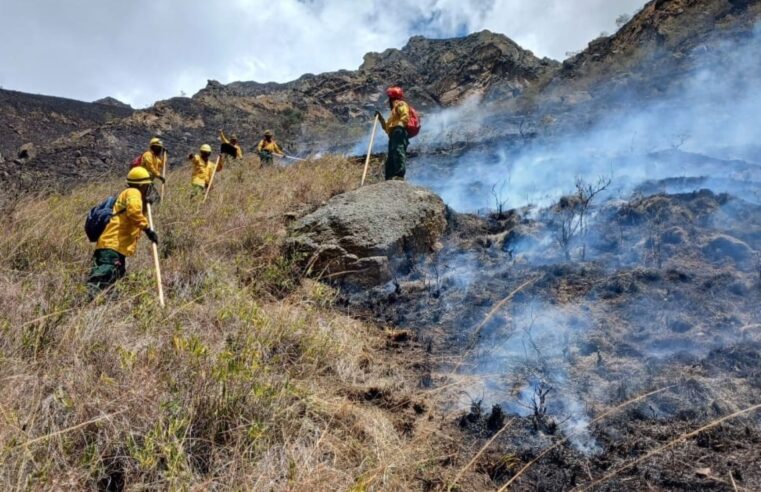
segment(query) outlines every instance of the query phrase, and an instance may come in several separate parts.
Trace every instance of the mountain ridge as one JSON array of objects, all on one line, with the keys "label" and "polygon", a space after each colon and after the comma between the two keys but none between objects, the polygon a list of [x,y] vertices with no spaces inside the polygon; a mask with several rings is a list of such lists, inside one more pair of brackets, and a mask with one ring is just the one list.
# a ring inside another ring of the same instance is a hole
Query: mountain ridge
[{"label": "mountain ridge", "polygon": [[374,110],[385,110],[384,88],[391,84],[402,84],[417,108],[425,115],[477,98],[482,106],[494,104],[498,113],[495,131],[519,133],[512,124],[504,124],[505,117],[531,121],[536,129],[548,120],[561,129],[575,124],[577,108],[587,108],[586,120],[594,120],[610,98],[626,87],[647,97],[657,97],[677,89],[692,64],[707,63],[692,56],[698,46],[708,46],[749,33],[761,15],[760,0],[652,0],[613,36],[593,40],[584,51],[562,63],[537,57],[504,35],[483,31],[460,38],[430,39],[415,35],[403,48],[367,53],[357,70],[342,70],[315,75],[307,74],[285,83],[243,81],[224,84],[211,80],[192,97],[177,97],[157,102],[152,106],[103,123],[97,121],[78,124],[72,133],[52,132],[33,142],[33,157],[19,158],[2,149],[6,162],[0,162],[0,181],[22,191],[52,184],[55,189],[98,174],[119,172],[143,148],[149,135],[161,135],[173,155],[184,155],[202,142],[214,143],[219,128],[238,135],[246,149],[252,148],[265,128],[273,129],[289,152],[349,151],[364,138]]}]

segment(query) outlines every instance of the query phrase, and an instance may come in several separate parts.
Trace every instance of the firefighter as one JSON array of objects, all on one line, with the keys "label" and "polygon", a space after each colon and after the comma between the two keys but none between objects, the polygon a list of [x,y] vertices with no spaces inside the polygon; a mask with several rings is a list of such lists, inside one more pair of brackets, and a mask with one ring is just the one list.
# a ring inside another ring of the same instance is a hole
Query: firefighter
[{"label": "firefighter", "polygon": [[410,118],[410,107],[404,100],[404,90],[400,87],[395,86],[387,89],[388,102],[391,112],[387,120],[376,110],[376,115],[389,137],[388,151],[385,163],[385,180],[395,179],[404,180],[406,172],[407,148],[409,144],[409,136],[406,128]]},{"label": "firefighter", "polygon": [[165,163],[163,156],[164,149],[163,142],[157,137],[153,137],[150,141],[148,150],[144,152],[141,158],[140,165],[150,173],[152,180],[157,178],[164,182],[163,171]]},{"label": "firefighter", "polygon": [[273,132],[269,130],[266,130],[262,139],[259,143],[257,147],[258,154],[263,165],[267,164],[268,165],[273,163],[273,155],[276,155],[280,157],[285,157],[285,154],[283,150],[277,143],[274,138]]},{"label": "firefighter", "polygon": [[233,135],[228,139],[221,128],[219,134],[220,141],[224,144],[232,145],[235,149],[235,154],[234,158],[237,159],[242,158],[244,154],[242,149],[239,144],[237,136]]},{"label": "firefighter", "polygon": [[192,173],[191,184],[194,190],[194,192],[203,194],[208,186],[211,178],[211,171],[214,165],[210,160],[212,150],[210,145],[204,144],[200,147],[199,154],[195,155],[191,154],[187,158],[192,161]]},{"label": "firefighter", "polygon": [[98,239],[93,256],[93,265],[88,280],[88,289],[92,295],[112,285],[126,274],[126,257],[135,255],[138,241],[143,232],[151,241],[158,244],[158,235],[149,225],[145,212],[146,196],[153,182],[150,172],[141,166],[130,169],[127,178],[128,187],[119,194],[114,205],[111,218]]}]

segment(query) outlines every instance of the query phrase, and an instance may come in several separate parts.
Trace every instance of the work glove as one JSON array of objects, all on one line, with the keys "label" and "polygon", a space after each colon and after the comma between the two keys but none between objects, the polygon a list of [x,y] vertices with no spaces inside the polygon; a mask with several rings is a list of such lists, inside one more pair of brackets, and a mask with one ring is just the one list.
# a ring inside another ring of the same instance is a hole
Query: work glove
[{"label": "work glove", "polygon": [[163,184],[167,183],[166,182],[166,178],[160,175],[156,175],[155,178],[159,180]]},{"label": "work glove", "polygon": [[382,114],[378,111],[375,111],[374,116],[380,119],[384,118],[383,117]]},{"label": "work glove", "polygon": [[194,157],[193,153],[189,153],[191,154],[188,154],[188,160],[192,160]]},{"label": "work glove", "polygon": [[159,240],[158,235],[155,230],[149,227],[144,230],[144,231],[146,235],[150,241],[156,244],[158,244]]}]

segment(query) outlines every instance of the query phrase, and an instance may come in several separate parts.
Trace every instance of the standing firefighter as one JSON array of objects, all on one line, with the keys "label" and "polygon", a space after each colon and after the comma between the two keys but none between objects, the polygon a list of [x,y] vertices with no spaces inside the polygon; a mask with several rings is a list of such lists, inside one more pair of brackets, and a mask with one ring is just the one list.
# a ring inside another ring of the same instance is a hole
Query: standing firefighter
[{"label": "standing firefighter", "polygon": [[[407,149],[410,137],[409,128],[414,112],[404,99],[403,88],[394,86],[387,89],[388,102],[391,112],[387,121],[379,112],[374,113],[389,137],[388,151],[385,166],[385,180],[399,179],[403,181],[406,171]],[[417,122],[416,114],[414,115],[415,125]]]},{"label": "standing firefighter", "polygon": [[156,179],[157,178],[164,182],[164,177],[162,176],[165,163],[162,155],[164,150],[163,143],[158,137],[153,137],[150,141],[149,148],[150,149],[143,153],[140,162],[140,166],[144,168],[149,172],[152,179]]},{"label": "standing firefighter", "polygon": [[127,179],[128,187],[118,195],[117,199],[109,198],[104,204],[114,204],[106,218],[110,216],[102,232],[96,233],[97,242],[93,257],[93,265],[88,280],[88,289],[93,296],[101,290],[112,285],[126,273],[126,257],[134,255],[140,235],[144,232],[152,242],[158,243],[158,235],[149,225],[145,212],[144,204],[148,191],[152,184],[153,180],[148,170],[142,167],[135,167],[130,170]]},{"label": "standing firefighter", "polygon": [[193,165],[191,184],[195,193],[203,194],[209,184],[211,177],[211,172],[214,165],[210,160],[210,157],[212,150],[210,145],[205,144],[200,147],[200,153],[196,155],[191,154],[187,157],[192,161],[192,167]]},{"label": "standing firefighter", "polygon": [[232,146],[234,149],[234,156],[232,152],[228,153],[232,157],[236,159],[242,158],[244,154],[236,136],[234,134],[228,139],[225,135],[222,129],[220,129],[219,137],[223,147],[226,145]]},{"label": "standing firefighter", "polygon": [[273,160],[273,155],[276,155],[280,157],[285,157],[285,154],[283,150],[277,143],[274,138],[272,131],[266,130],[264,133],[264,137],[259,143],[257,147],[258,154],[263,165],[266,164],[272,164]]}]

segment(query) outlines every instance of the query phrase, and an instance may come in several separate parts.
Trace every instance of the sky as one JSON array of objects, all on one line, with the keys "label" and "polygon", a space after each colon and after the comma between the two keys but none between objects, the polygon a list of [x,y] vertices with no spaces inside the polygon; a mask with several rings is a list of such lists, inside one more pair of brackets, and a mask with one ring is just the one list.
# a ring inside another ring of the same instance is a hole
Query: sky
[{"label": "sky", "polygon": [[412,35],[439,38],[456,37],[486,29],[506,35],[537,55],[563,60],[566,53],[581,50],[602,32],[615,32],[617,16],[632,13],[645,4],[644,0],[317,0],[227,0],[223,2],[197,0],[0,0],[4,41],[0,45],[0,87],[32,93],[47,94],[89,101],[111,96],[137,107],[145,107],[158,100],[199,91],[209,79],[227,83],[239,80],[286,82],[303,74],[357,68],[367,52],[403,47]]}]

